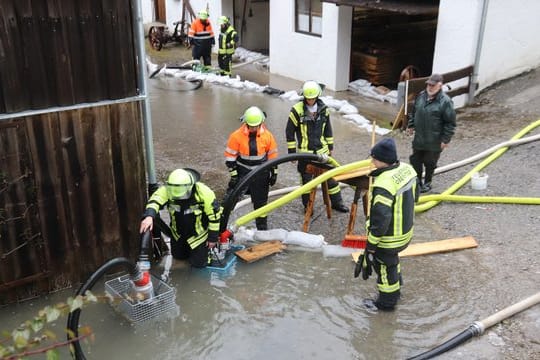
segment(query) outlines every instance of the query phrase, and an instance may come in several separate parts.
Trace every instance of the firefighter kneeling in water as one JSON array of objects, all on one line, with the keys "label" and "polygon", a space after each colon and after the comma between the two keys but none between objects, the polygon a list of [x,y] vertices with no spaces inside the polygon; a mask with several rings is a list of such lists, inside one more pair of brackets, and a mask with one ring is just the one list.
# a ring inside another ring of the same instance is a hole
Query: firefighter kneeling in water
[{"label": "firefighter kneeling in water", "polygon": [[158,215],[159,210],[166,207],[170,216],[170,227],[173,237],[171,241],[171,253],[175,259],[188,259],[193,267],[201,268],[207,266],[209,261],[209,250],[216,246],[218,239],[220,220],[222,210],[213,191],[206,185],[199,181],[200,175],[197,171],[190,169],[176,169],[169,175],[166,185],[158,188],[151,196],[146,206],[140,226],[140,234],[153,229],[154,218]]},{"label": "firefighter kneeling in water", "polygon": [[400,297],[400,288],[402,281],[398,253],[408,246],[413,235],[414,207],[418,197],[418,181],[416,171],[408,164],[398,161],[395,142],[389,137],[378,142],[371,150],[372,163],[377,168],[369,174],[374,178],[370,196],[370,212],[366,224],[368,240],[365,252],[358,259],[354,274],[356,278],[362,273],[362,279],[367,280],[372,273],[372,268],[376,272],[379,294],[376,300],[366,299],[363,304],[370,309],[393,310]]}]

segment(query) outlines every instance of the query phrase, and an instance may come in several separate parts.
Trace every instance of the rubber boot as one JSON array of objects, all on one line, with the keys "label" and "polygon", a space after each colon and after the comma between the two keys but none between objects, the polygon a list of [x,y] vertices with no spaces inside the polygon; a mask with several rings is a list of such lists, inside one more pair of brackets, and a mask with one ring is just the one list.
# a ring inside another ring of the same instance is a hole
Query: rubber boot
[{"label": "rubber boot", "polygon": [[260,218],[256,218],[256,224],[257,230],[261,231],[268,230],[267,219],[267,217],[258,217]]},{"label": "rubber boot", "polygon": [[330,195],[331,205],[332,203],[332,209],[336,210],[336,211],[344,213],[348,213],[349,212],[349,208],[344,204],[342,199],[341,192],[338,192],[338,193]]}]

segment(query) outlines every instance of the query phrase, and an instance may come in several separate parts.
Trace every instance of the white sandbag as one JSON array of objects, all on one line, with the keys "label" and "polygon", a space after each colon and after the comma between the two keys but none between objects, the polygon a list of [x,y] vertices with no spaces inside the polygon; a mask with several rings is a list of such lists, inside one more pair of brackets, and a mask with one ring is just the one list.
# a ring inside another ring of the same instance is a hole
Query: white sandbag
[{"label": "white sandbag", "polygon": [[316,235],[303,232],[299,231],[289,231],[286,238],[283,242],[285,244],[296,245],[304,247],[313,248],[319,248],[328,243],[324,241],[324,235]]},{"label": "white sandbag", "polygon": [[243,243],[254,240],[254,236],[255,230],[251,229],[247,229],[246,227],[242,226],[234,233],[234,242],[237,243]]},{"label": "white sandbag", "polygon": [[344,247],[340,245],[324,245],[322,249],[323,255],[323,256],[328,257],[342,257],[349,256],[354,252],[360,251],[358,250],[360,249],[354,248]]},{"label": "white sandbag", "polygon": [[254,240],[257,241],[267,241],[276,240],[285,241],[288,235],[288,231],[284,229],[272,229],[268,230],[260,231],[255,231],[254,236]]}]

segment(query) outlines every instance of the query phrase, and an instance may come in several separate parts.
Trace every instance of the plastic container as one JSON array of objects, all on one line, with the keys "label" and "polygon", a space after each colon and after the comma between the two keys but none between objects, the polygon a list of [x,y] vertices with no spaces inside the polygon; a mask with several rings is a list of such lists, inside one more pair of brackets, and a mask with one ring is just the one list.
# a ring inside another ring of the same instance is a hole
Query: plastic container
[{"label": "plastic container", "polygon": [[473,173],[471,177],[471,186],[473,190],[485,190],[487,187],[488,174],[484,173]]}]

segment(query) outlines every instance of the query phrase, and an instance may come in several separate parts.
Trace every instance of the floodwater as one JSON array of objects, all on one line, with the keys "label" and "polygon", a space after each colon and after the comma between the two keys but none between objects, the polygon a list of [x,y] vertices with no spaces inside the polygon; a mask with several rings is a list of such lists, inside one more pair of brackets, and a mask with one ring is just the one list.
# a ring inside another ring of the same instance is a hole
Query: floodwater
[{"label": "floodwater", "polygon": [[[175,289],[180,314],[172,319],[135,326],[126,321],[107,304],[93,305],[82,311],[80,323],[94,329],[95,340],[83,346],[89,359],[403,359],[427,350],[460,332],[479,317],[480,295],[474,288],[460,286],[473,277],[480,283],[490,281],[489,271],[482,271],[484,262],[468,251],[402,259],[403,284],[402,297],[396,312],[373,313],[362,306],[362,299],[377,296],[375,277],[365,281],[353,277],[353,263],[350,256],[326,257],[320,252],[297,248],[291,248],[249,265],[240,261],[227,271],[192,270],[181,262],[175,263],[170,282]],[[170,91],[149,81],[157,173],[160,181],[175,167],[193,167],[202,173],[202,180],[222,195],[228,180],[223,153],[228,134],[240,125],[238,118],[247,107],[257,105],[267,112],[267,126],[275,134],[281,154],[286,154],[284,130],[291,102],[273,96],[206,84],[198,90],[187,92]],[[337,113],[332,116],[336,142],[335,158],[343,164],[367,158],[370,142],[370,134],[344,119]],[[49,296],[0,309],[1,328],[8,330],[25,320],[31,319],[45,305],[66,300],[76,289],[68,289]],[[327,220],[322,206],[318,206],[310,229],[311,233],[324,235],[329,244],[341,244],[349,215],[336,213]],[[269,227],[300,231],[302,225],[302,207],[298,199],[269,215]],[[451,234],[440,225],[418,218],[416,238],[421,240],[449,238]],[[465,352],[457,350],[440,358],[497,358],[497,354],[481,346],[471,346]],[[277,188],[296,185],[298,178],[294,164],[280,165]],[[301,83],[280,79],[279,87],[288,90],[299,88]],[[362,234],[364,218],[360,213],[356,221],[356,233]],[[342,191],[346,202],[351,203],[353,190],[346,188]],[[53,330],[62,333],[66,322],[57,322]],[[100,285],[92,291],[98,295],[104,288]],[[244,207],[232,220],[249,209]],[[444,280],[453,272],[452,282]],[[62,358],[69,357],[64,349]],[[320,193],[316,200],[321,205]]]}]

